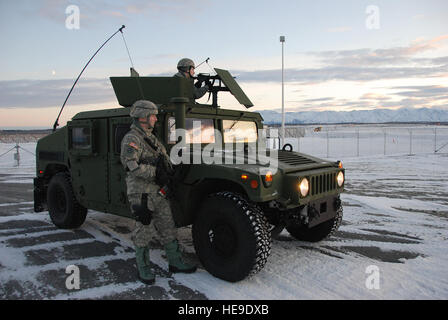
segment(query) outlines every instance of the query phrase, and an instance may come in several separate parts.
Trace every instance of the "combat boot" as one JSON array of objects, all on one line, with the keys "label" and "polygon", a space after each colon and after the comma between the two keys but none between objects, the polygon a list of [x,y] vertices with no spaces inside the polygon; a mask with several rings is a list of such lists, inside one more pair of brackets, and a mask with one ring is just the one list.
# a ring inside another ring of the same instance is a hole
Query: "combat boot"
[{"label": "combat boot", "polygon": [[138,277],[140,281],[146,284],[150,285],[154,284],[155,280],[155,276],[151,271],[150,267],[149,252],[149,248],[147,247],[139,247],[135,246],[136,252],[136,257],[138,272]]},{"label": "combat boot", "polygon": [[165,249],[167,257],[169,264],[169,271],[175,273],[192,273],[196,271],[197,267],[194,265],[188,264],[183,261],[181,251],[180,253],[178,242],[179,241],[175,240],[165,245]]}]

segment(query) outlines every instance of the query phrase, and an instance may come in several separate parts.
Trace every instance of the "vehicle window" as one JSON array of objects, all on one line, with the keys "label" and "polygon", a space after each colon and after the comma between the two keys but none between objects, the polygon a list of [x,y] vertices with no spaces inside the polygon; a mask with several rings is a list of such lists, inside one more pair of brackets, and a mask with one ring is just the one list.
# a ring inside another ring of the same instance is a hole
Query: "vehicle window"
[{"label": "vehicle window", "polygon": [[[187,131],[186,138],[186,144],[197,143],[207,144],[210,143],[215,143],[214,123],[212,119],[186,118],[185,121],[185,130]],[[176,136],[175,129],[176,129],[174,116],[168,119],[169,135],[168,144],[176,144]]]},{"label": "vehicle window", "polygon": [[250,143],[257,142],[257,127],[255,122],[251,121],[227,120],[223,120],[224,143],[230,143],[234,142],[239,143],[245,142],[246,143]]},{"label": "vehicle window", "polygon": [[83,150],[90,149],[91,147],[91,129],[88,127],[76,127],[72,128],[72,148],[75,149],[79,149]]}]

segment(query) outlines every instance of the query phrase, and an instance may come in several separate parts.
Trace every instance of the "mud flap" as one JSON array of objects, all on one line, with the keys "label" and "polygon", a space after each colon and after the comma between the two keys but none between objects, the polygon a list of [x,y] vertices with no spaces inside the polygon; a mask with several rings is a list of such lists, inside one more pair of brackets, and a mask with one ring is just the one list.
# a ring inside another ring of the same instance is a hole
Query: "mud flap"
[{"label": "mud flap", "polygon": [[43,179],[39,178],[34,178],[34,212],[41,212],[45,210],[46,210],[46,194]]},{"label": "mud flap", "polygon": [[308,215],[309,219],[308,228],[311,228],[315,226],[331,219],[336,216],[337,210],[340,205],[340,199],[336,196],[332,196],[313,202],[308,205]]}]

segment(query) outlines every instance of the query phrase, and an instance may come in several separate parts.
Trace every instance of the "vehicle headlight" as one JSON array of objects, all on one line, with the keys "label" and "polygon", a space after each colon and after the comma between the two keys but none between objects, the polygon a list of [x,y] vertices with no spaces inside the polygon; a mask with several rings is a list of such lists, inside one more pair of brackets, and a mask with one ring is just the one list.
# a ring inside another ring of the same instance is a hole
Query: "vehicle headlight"
[{"label": "vehicle headlight", "polygon": [[298,186],[298,188],[302,197],[306,197],[308,195],[309,191],[309,182],[307,178],[303,178],[300,182]]},{"label": "vehicle headlight", "polygon": [[342,186],[344,182],[344,175],[342,171],[340,171],[337,176],[337,183],[339,187],[343,187]]}]

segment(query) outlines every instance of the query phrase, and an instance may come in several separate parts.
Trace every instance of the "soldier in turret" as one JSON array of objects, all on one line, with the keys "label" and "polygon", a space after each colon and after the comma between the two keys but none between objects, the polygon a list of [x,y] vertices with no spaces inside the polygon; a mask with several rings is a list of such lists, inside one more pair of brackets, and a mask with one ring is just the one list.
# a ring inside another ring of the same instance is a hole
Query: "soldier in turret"
[{"label": "soldier in turret", "polygon": [[196,266],[191,265],[184,262],[178,245],[177,234],[169,202],[161,191],[162,186],[157,184],[166,183],[166,172],[160,170],[162,162],[171,166],[170,160],[165,148],[152,132],[157,119],[158,109],[154,103],[144,100],[140,100],[135,102],[131,108],[130,115],[133,119],[131,129],[124,137],[121,144],[121,161],[126,171],[127,196],[136,220],[132,239],[136,250],[136,256],[139,279],[146,284],[153,284],[156,276],[151,272],[149,255],[150,227],[151,220],[154,220],[154,225],[160,236],[161,241],[164,246],[169,264],[169,271],[174,272],[192,273],[196,271]]},{"label": "soldier in turret", "polygon": [[[188,58],[183,58],[178,62],[177,66],[178,72],[173,76],[178,77],[190,79],[194,77],[195,73],[195,66],[194,61]],[[204,96],[209,89],[209,85],[205,84],[204,86],[200,87],[193,86],[193,91],[194,99],[199,99]]]}]

